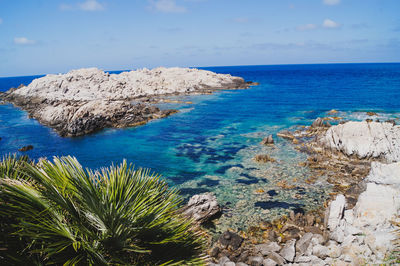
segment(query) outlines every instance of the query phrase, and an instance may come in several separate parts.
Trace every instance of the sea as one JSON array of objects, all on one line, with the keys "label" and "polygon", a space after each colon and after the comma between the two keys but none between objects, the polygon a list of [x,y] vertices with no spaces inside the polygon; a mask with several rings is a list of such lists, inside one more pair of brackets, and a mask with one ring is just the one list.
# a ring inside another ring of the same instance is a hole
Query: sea
[{"label": "sea", "polygon": [[[382,120],[393,119],[398,121],[400,117],[400,63],[376,63],[370,64],[332,64],[286,65],[206,67],[200,69],[242,77],[247,81],[252,81],[260,84],[243,90],[222,90],[209,95],[176,96],[170,98],[184,103],[163,103],[158,107],[178,109],[178,113],[166,118],[152,121],[143,126],[121,129],[106,129],[94,134],[73,138],[61,138],[51,129],[28,117],[26,112],[6,103],[0,105],[0,155],[15,154],[21,155],[25,154],[34,159],[68,155],[75,156],[84,167],[96,169],[120,163],[125,159],[137,168],[146,168],[158,174],[181,193],[184,200],[195,194],[213,191],[225,211],[212,230],[219,232],[229,228],[243,230],[262,220],[272,220],[290,211],[301,212],[321,206],[332,188],[322,175],[315,184],[308,184],[304,181],[311,175],[310,169],[299,165],[307,159],[306,155],[294,149],[291,142],[276,136],[277,132],[310,124],[318,117],[329,117],[332,109],[337,110],[336,117],[345,120],[364,120],[369,117],[366,112],[378,113],[372,118]],[[28,85],[32,80],[41,76],[0,78],[0,92],[22,84]],[[276,162],[256,163],[253,158],[258,154],[267,154],[276,159]],[[271,133],[274,137],[275,146],[263,146],[259,142]],[[35,149],[22,153],[17,150],[25,145],[33,145]],[[282,188],[282,182],[289,184],[291,188]]]}]

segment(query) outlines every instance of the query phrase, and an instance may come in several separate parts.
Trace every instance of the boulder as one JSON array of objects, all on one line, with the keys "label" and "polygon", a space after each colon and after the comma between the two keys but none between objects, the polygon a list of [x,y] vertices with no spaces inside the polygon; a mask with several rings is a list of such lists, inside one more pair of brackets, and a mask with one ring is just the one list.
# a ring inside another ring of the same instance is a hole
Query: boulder
[{"label": "boulder", "polygon": [[341,256],[341,249],[338,245],[331,243],[328,246],[329,251],[328,252],[328,256],[331,258],[335,259]]},{"label": "boulder", "polygon": [[340,194],[340,195],[337,196],[335,200],[330,203],[330,207],[327,210],[327,224],[328,228],[332,231],[338,226],[340,221],[343,217],[346,204],[346,200],[344,196]]},{"label": "boulder", "polygon": [[269,145],[274,144],[274,140],[272,135],[267,136],[269,137],[264,138],[261,142],[261,144],[265,145]]},{"label": "boulder", "polygon": [[325,134],[319,140],[321,144],[328,148],[336,150],[341,152],[348,156],[354,155],[360,158],[380,158],[384,159],[388,162],[396,162],[400,160],[400,126],[396,126],[390,123],[369,122],[349,122],[330,127]]},{"label": "boulder", "polygon": [[329,248],[325,246],[319,245],[315,245],[313,248],[313,255],[318,257],[322,259],[324,259],[328,257],[329,255]]},{"label": "boulder", "polygon": [[395,189],[390,186],[380,185],[373,183],[368,183],[366,191],[360,194],[358,201],[354,209],[355,216],[358,217],[354,223],[359,226],[359,224],[373,226],[389,222],[390,220],[394,219],[397,214],[400,213],[400,195],[399,190]]},{"label": "boulder", "polygon": [[303,255],[307,250],[311,243],[312,237],[313,239],[313,234],[311,233],[306,233],[297,241],[296,246],[297,255]]},{"label": "boulder", "polygon": [[266,255],[270,252],[277,252],[282,248],[275,242],[271,242],[269,243],[261,244],[257,245],[254,247],[254,251],[257,253],[261,253],[262,255]]},{"label": "boulder", "polygon": [[384,185],[389,185],[394,187],[400,189],[400,163],[385,164],[378,162],[372,162],[371,165],[371,169],[369,174],[366,179],[367,182]]},{"label": "boulder", "polygon": [[278,265],[282,265],[286,263],[285,259],[282,256],[275,252],[271,252],[266,256],[269,258],[275,261]]},{"label": "boulder", "polygon": [[314,120],[311,126],[312,128],[323,127],[324,125],[324,120],[322,118],[318,118]]},{"label": "boulder", "polygon": [[273,260],[269,258],[265,259],[263,261],[263,266],[274,266],[278,265],[277,262],[276,262]]},{"label": "boulder", "polygon": [[346,236],[344,230],[344,228],[340,226],[338,226],[331,232],[330,237],[331,239],[337,241],[335,242],[341,243],[343,242]]},{"label": "boulder", "polygon": [[296,253],[295,249],[296,239],[292,239],[288,241],[287,241],[285,245],[282,249],[279,254],[287,261],[289,262],[293,262],[295,257]]},{"label": "boulder", "polygon": [[250,257],[249,260],[249,264],[252,266],[261,266],[263,265],[263,261],[264,261],[263,257],[257,256],[253,256],[255,257]]},{"label": "boulder", "polygon": [[220,263],[218,264],[222,266],[226,264],[224,263],[226,263],[230,261],[228,257],[227,256],[223,256],[219,259],[218,263]]},{"label": "boulder", "polygon": [[237,234],[233,232],[227,231],[220,235],[220,236],[218,240],[220,244],[226,248],[229,247],[231,247],[231,249],[236,250],[240,247],[244,239]]},{"label": "boulder", "polygon": [[192,196],[189,201],[184,211],[184,215],[185,215],[191,218],[195,221],[201,223],[207,222],[221,212],[221,209],[214,194],[212,193],[203,193],[205,194],[200,194]]}]

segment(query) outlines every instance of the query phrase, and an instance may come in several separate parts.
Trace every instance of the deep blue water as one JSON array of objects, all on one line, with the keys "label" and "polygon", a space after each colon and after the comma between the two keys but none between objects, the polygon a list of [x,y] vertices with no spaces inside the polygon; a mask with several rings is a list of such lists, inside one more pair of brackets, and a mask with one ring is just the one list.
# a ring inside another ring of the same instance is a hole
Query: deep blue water
[{"label": "deep blue water", "polygon": [[[298,124],[308,124],[318,116],[325,116],[327,111],[334,109],[340,110],[339,115],[352,119],[364,119],[364,111],[377,111],[384,117],[398,118],[400,110],[400,64],[325,64],[321,65],[240,66],[230,67],[211,67],[203,69],[242,77],[249,81],[259,82],[261,84],[246,90],[223,91],[210,95],[179,97],[194,104],[166,104],[160,107],[174,107],[180,109],[179,113],[164,119],[151,122],[143,126],[125,129],[107,129],[95,134],[77,138],[61,138],[50,129],[40,125],[37,121],[28,118],[26,113],[8,104],[0,106],[0,154],[14,153],[24,145],[33,145],[34,149],[26,153],[33,158],[72,155],[76,156],[84,166],[96,168],[120,162],[124,158],[138,166],[152,169],[161,174],[173,185],[180,185],[184,193],[192,194],[209,190],[219,191],[221,198],[234,202],[242,199],[233,195],[247,187],[271,189],[276,188],[271,180],[285,177],[290,178],[307,175],[307,169],[300,170],[293,164],[305,159],[290,147],[289,143],[284,140],[277,139],[277,149],[268,151],[258,145],[263,137]],[[261,150],[272,154],[281,161],[277,166],[258,166],[251,161],[252,156]],[[0,91],[5,91],[22,83],[27,84],[35,77],[0,78]],[[262,170],[265,175],[270,175],[267,179],[260,178]],[[283,196],[277,199],[289,198]]]}]

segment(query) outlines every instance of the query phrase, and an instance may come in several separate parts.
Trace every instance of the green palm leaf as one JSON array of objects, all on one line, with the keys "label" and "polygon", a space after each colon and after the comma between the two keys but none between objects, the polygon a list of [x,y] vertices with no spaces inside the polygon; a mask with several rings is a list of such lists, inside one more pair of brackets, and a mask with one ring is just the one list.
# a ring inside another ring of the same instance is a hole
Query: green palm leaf
[{"label": "green palm leaf", "polygon": [[179,209],[181,199],[175,190],[170,189],[160,176],[151,173],[147,170],[135,169],[125,161],[120,165],[102,169],[98,171],[84,170],[75,158],[71,157],[54,158],[53,162],[42,161],[40,166],[24,162],[23,169],[9,177],[10,169],[1,172],[0,214],[14,219],[2,221],[13,231],[7,233],[30,247],[22,249],[18,253],[45,263],[72,265],[112,265],[116,264],[139,265],[185,264],[203,264],[201,256],[205,238],[192,226],[191,222],[183,217]]}]

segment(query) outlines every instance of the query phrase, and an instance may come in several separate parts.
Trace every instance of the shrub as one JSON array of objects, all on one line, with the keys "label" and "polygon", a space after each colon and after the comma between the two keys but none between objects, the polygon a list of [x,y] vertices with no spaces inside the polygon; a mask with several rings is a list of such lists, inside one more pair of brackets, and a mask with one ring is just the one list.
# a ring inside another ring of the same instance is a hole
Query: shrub
[{"label": "shrub", "polygon": [[1,244],[5,247],[1,253],[4,263],[21,262],[21,257],[26,257],[36,264],[95,265],[121,265],[202,264],[204,259],[201,258],[204,241],[200,231],[194,228],[191,222],[181,215],[180,210],[181,199],[175,190],[171,189],[158,176],[141,169],[136,170],[125,162],[118,166],[112,166],[98,171],[84,170],[75,158],[70,157],[54,158],[54,162],[42,161],[40,166],[24,162],[22,167],[11,177],[1,170],[0,187],[0,206],[1,222],[8,231],[3,232],[5,241]]}]

